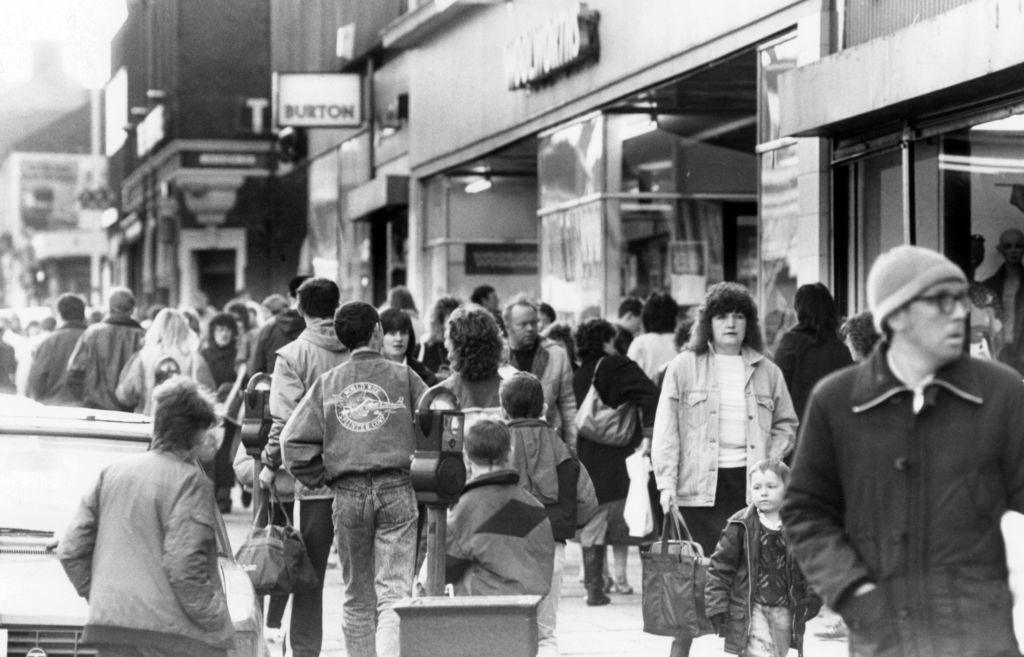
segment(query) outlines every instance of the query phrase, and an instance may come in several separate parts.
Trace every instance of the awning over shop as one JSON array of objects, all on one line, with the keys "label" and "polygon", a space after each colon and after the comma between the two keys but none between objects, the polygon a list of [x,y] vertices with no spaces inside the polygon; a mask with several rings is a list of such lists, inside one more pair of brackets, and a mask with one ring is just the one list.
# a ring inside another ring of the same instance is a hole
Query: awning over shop
[{"label": "awning over shop", "polygon": [[901,122],[907,118],[919,119],[976,103],[979,99],[1020,94],[1024,89],[1024,6],[1016,0],[977,0],[883,37],[879,37],[783,74],[780,81],[781,109],[781,131],[784,136],[839,136]]},{"label": "awning over shop", "polygon": [[351,220],[365,219],[372,213],[387,207],[398,206],[407,206],[409,202],[409,177],[404,175],[384,175],[375,178],[350,190],[343,194],[344,211],[343,216]]}]

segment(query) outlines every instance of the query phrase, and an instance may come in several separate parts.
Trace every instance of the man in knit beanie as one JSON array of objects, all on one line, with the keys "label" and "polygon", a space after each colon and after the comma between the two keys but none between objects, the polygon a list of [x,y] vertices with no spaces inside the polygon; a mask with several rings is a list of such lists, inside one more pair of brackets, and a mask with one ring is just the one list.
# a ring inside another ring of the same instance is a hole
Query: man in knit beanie
[{"label": "man in knit beanie", "polygon": [[826,377],[813,391],[803,420],[782,518],[796,558],[811,585],[849,624],[851,655],[921,655],[969,657],[1019,654],[1014,636],[1004,548],[998,521],[1006,508],[1024,512],[1024,389],[1019,374],[1003,364],[971,358],[964,350],[969,306],[966,275],[942,254],[917,246],[899,246],[879,256],[869,272],[866,295],[877,327],[885,338],[867,360]]}]

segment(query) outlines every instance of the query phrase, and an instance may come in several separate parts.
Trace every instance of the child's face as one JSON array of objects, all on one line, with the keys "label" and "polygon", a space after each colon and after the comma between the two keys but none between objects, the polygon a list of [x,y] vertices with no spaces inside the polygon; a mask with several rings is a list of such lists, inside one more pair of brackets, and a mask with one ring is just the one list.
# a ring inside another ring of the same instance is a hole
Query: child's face
[{"label": "child's face", "polygon": [[785,486],[782,480],[774,471],[755,471],[751,476],[751,487],[752,501],[761,513],[774,513],[779,511],[782,505],[785,491]]}]

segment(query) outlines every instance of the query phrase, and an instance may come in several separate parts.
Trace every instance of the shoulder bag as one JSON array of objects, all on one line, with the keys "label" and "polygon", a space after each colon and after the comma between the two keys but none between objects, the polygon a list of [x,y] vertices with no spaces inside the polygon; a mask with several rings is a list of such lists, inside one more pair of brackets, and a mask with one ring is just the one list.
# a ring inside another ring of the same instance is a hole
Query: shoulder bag
[{"label": "shoulder bag", "polygon": [[621,447],[629,444],[636,434],[638,425],[637,411],[633,402],[624,402],[615,408],[611,408],[602,401],[594,385],[594,380],[603,358],[595,366],[591,383],[587,393],[577,410],[575,422],[579,434],[592,442],[604,445]]}]

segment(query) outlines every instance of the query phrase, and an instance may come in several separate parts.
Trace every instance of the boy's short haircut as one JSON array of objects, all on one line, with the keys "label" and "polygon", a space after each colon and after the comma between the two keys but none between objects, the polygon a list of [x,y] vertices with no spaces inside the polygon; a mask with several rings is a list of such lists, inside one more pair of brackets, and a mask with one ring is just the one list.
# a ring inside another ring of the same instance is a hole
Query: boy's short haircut
[{"label": "boy's short haircut", "polygon": [[466,455],[475,463],[494,466],[509,462],[511,446],[511,439],[509,431],[505,424],[494,420],[483,419],[470,426],[465,436],[464,447]]},{"label": "boy's short haircut", "polygon": [[309,278],[300,285],[296,293],[298,300],[298,306],[301,311],[311,318],[332,318],[337,308],[340,298],[340,293],[337,284],[327,278]]},{"label": "boy's short haircut", "polygon": [[788,486],[791,471],[789,466],[781,460],[777,458],[766,458],[756,463],[751,467],[748,478],[756,472],[774,472],[780,479],[784,485]]},{"label": "boy's short haircut", "polygon": [[376,309],[371,305],[361,301],[351,301],[342,305],[334,315],[334,329],[339,340],[347,349],[351,350],[368,345],[379,322],[379,315]]},{"label": "boy's short haircut", "polygon": [[499,396],[502,407],[511,419],[535,419],[540,417],[543,412],[544,402],[544,394],[542,384],[535,375],[525,372],[518,372],[501,383],[499,391]]},{"label": "boy's short haircut", "polygon": [[639,317],[641,316],[643,309],[643,303],[639,298],[633,297],[628,297],[619,304],[617,317],[621,318],[629,314]]}]

